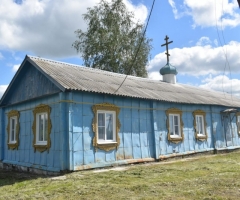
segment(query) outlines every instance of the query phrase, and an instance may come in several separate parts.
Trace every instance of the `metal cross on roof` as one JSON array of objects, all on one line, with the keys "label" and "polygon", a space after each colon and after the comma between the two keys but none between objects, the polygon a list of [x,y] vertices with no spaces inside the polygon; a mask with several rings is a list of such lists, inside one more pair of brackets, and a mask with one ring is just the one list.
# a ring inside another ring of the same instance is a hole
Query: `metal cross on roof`
[{"label": "metal cross on roof", "polygon": [[167,55],[167,63],[169,63],[169,57],[170,55],[168,51],[168,45],[174,41],[172,41],[168,42],[169,36],[168,38],[167,34],[164,40],[166,40],[166,43],[161,45],[162,46],[166,46],[166,51],[168,52],[164,53]]}]

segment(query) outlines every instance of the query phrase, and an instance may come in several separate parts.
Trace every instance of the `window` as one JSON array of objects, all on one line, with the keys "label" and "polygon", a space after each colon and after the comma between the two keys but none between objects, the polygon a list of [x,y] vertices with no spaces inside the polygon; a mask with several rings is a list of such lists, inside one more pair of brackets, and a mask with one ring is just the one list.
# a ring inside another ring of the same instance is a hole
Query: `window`
[{"label": "window", "polygon": [[119,139],[118,133],[120,129],[120,122],[118,118],[117,118],[120,111],[120,109],[116,106],[112,104],[106,103],[102,103],[104,104],[97,104],[92,107],[94,113],[94,117],[92,127],[93,125],[93,131],[95,134],[93,141],[93,145],[96,149],[98,148],[107,151],[115,149],[119,146],[120,142],[120,137]]},{"label": "window", "polygon": [[19,123],[19,117],[20,115],[18,111],[14,110],[13,110],[8,113],[8,124],[7,128],[8,134],[8,147],[9,149],[13,149],[18,148],[19,144],[19,128],[20,130]]},{"label": "window", "polygon": [[14,117],[10,117],[10,132],[9,143],[16,143],[16,134],[17,122],[17,118],[15,115]]},{"label": "window", "polygon": [[99,143],[110,142],[115,142],[116,140],[115,134],[116,130],[115,131],[116,127],[115,125],[116,119],[116,113],[113,111],[105,111],[99,110],[98,113],[98,117],[97,121],[98,127],[98,141]]},{"label": "window", "polygon": [[237,112],[236,114],[236,118],[237,130],[239,137],[240,135],[240,112]]},{"label": "window", "polygon": [[178,114],[169,114],[169,123],[170,133],[170,137],[180,137],[180,115]]},{"label": "window", "polygon": [[196,115],[196,131],[199,136],[205,135],[204,127],[203,116],[201,115]]},{"label": "window", "polygon": [[206,125],[206,121],[205,119],[206,113],[204,111],[200,110],[197,110],[193,112],[194,120],[195,137],[198,140],[203,141],[207,139]]},{"label": "window", "polygon": [[47,143],[47,139],[48,123],[48,117],[47,113],[37,113],[36,117],[37,119],[36,130],[37,128],[36,132],[37,130],[36,144],[40,144],[41,146],[41,144],[46,145]]},{"label": "window", "polygon": [[176,108],[171,108],[166,111],[167,119],[168,138],[168,140],[174,143],[178,143],[182,141],[184,139],[183,128],[182,115],[182,111]]},{"label": "window", "polygon": [[37,150],[41,152],[46,151],[44,150],[49,150],[51,145],[50,137],[51,129],[51,121],[50,116],[51,108],[47,105],[42,104],[38,106],[33,110],[34,118],[34,120],[32,128],[34,136],[33,146],[35,151]]}]

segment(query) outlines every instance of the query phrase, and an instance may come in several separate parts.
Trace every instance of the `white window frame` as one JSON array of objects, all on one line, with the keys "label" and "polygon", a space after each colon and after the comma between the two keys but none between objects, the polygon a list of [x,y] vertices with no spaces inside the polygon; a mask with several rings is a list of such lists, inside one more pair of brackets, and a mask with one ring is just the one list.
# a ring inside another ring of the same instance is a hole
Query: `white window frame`
[{"label": "white window frame", "polygon": [[[182,119],[182,111],[180,109],[176,108],[170,108],[165,111],[166,112],[167,120],[166,118],[167,132],[168,130],[167,137],[168,141],[169,141],[176,144],[183,141],[184,139],[183,127],[184,125]],[[174,117],[177,117],[177,124],[174,123]],[[175,129],[176,125],[178,128],[178,134],[176,134]],[[172,123],[172,128],[171,125],[171,120],[173,120]],[[174,130],[171,129],[174,128]],[[174,134],[171,134],[172,133]]]},{"label": "white window frame", "polygon": [[[119,147],[120,143],[120,138],[118,134],[120,130],[121,125],[120,121],[118,117],[120,112],[120,108],[117,106],[113,104],[107,103],[99,103],[101,104],[96,104],[92,106],[92,108],[94,115],[92,126],[94,135],[92,142],[93,146],[95,149],[96,152],[98,148],[99,149],[106,151],[116,150]],[[99,140],[98,131],[99,127],[98,126],[98,114],[100,113],[112,113],[113,115],[113,139],[111,140]]]},{"label": "white window frame", "polygon": [[[169,114],[169,125],[170,137],[173,138],[180,138],[181,136],[181,132],[180,134],[181,130],[180,117],[180,115],[178,114]],[[177,117],[178,124],[175,124],[174,116],[175,117]],[[175,133],[175,129],[176,125],[178,128],[178,134]],[[173,127],[170,126],[171,117],[172,117],[172,121]],[[173,128],[173,130],[170,129]],[[171,134],[172,133],[174,134]]]},{"label": "white window frame", "polygon": [[[17,127],[17,120],[18,120],[17,116],[14,116],[9,118],[10,122],[10,130],[9,135],[10,133],[9,138],[9,144],[15,144],[17,142],[16,139],[17,135],[16,137]],[[14,120],[14,130],[12,124],[12,120]],[[12,132],[14,131],[13,135],[14,137],[13,141],[12,138]]]},{"label": "white window frame", "polygon": [[[101,144],[110,143],[116,143],[116,113],[115,111],[99,110],[97,112],[97,143]],[[106,133],[107,135],[106,131],[107,127],[106,126],[106,114],[112,114],[113,117],[112,122],[113,138],[112,140],[108,140],[107,141],[106,136],[107,138]],[[105,139],[99,139],[99,132],[98,134],[99,127],[98,118],[98,114],[104,114],[105,116],[105,120],[104,124],[105,130],[105,134],[104,132]]]},{"label": "white window frame", "polygon": [[[205,136],[205,131],[204,116],[202,115],[195,115],[196,119],[196,131],[198,136]],[[201,128],[203,132],[204,133],[199,133],[200,129]],[[200,125],[199,120],[200,118],[202,122]],[[199,126],[202,125],[202,127]]]},{"label": "white window frame", "polygon": [[[206,113],[205,111],[198,109],[200,110],[197,110],[193,111],[193,116],[194,118],[193,123],[195,135],[196,140],[202,141],[202,142],[207,140],[208,138],[207,130]],[[199,119],[199,117],[202,121],[202,129],[203,133],[198,132],[200,131],[199,126],[200,126]]]},{"label": "white window frame", "polygon": [[[40,141],[39,138],[39,116],[44,115],[44,119],[46,115],[48,117],[49,117],[47,112],[43,112],[41,113],[37,113],[36,116],[36,120],[37,118],[36,123],[36,144],[39,145],[45,145],[47,144],[48,134],[48,128],[47,126],[45,130],[45,123],[48,123],[48,118],[47,120],[43,120],[43,141]],[[45,134],[47,138],[44,138],[44,136]],[[47,125],[48,127],[48,124]]]},{"label": "white window frame", "polygon": [[[14,150],[14,149],[18,150],[19,142],[19,137],[20,127],[19,120],[20,116],[20,112],[16,110],[12,110],[8,112],[8,123],[7,128],[8,136],[7,141],[8,149]],[[14,137],[12,140],[12,133]]]}]

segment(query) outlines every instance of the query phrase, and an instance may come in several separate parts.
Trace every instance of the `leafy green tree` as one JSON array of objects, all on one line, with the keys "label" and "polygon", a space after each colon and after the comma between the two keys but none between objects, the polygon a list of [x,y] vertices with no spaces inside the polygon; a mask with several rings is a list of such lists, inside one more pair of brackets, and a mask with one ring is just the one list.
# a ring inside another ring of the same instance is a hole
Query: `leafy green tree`
[{"label": "leafy green tree", "polygon": [[[123,74],[145,77],[147,76],[146,67],[149,53],[152,47],[150,43],[151,39],[143,37],[144,25],[134,21],[134,14],[128,11],[122,0],[112,0],[110,4],[107,0],[101,0],[98,5],[88,9],[87,13],[83,15],[84,20],[88,23],[88,28],[86,32],[79,30],[75,31],[78,39],[73,43],[73,47],[80,53],[84,61],[85,66]],[[139,48],[135,63],[134,58]],[[140,42],[141,44],[140,49],[139,49]]]}]

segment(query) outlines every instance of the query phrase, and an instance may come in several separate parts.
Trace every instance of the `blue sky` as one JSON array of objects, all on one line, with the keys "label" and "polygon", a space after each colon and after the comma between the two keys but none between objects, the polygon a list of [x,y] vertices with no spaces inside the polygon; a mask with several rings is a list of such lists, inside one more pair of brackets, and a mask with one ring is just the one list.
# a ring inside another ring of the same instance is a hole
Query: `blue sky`
[{"label": "blue sky", "polygon": [[[162,80],[158,70],[166,64],[165,48],[160,45],[164,43],[165,36],[168,35],[173,42],[169,47],[171,56],[170,63],[176,67],[178,71],[177,80],[178,83],[190,84],[199,87],[231,93],[240,97],[240,11],[237,0],[203,0],[199,1],[187,0],[156,0],[147,31],[147,37],[153,39],[153,46],[147,67],[150,79]],[[100,0],[60,0],[56,1],[42,0],[0,0],[0,98],[13,77],[26,54],[76,64],[82,65],[82,61],[79,54],[70,46],[76,39],[74,32],[78,28],[86,30],[87,26],[82,18],[82,14],[86,12],[87,7],[95,6]],[[124,0],[128,9],[134,12],[137,19],[145,23],[151,7],[152,0]]]}]

